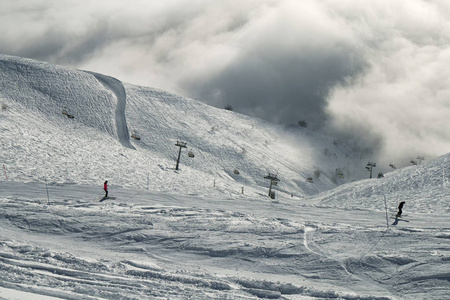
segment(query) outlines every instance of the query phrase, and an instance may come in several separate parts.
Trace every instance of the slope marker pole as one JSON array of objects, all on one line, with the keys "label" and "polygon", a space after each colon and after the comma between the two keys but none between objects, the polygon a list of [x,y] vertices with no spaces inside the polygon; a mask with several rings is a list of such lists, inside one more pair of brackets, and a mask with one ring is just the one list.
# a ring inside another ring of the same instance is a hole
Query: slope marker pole
[{"label": "slope marker pole", "polygon": [[445,189],[447,181],[445,177],[445,164],[446,160],[445,158],[443,169],[442,168],[443,172],[442,178],[443,182],[443,186]]},{"label": "slope marker pole", "polygon": [[387,207],[387,203],[385,195],[384,196],[385,209],[386,215],[387,229],[389,229],[389,221]]},{"label": "slope marker pole", "polygon": [[8,181],[8,179],[5,165],[3,164],[4,173],[6,178],[6,181]]},{"label": "slope marker pole", "polygon": [[50,205],[49,198],[49,194],[47,180],[45,182],[46,187],[47,199],[48,200],[47,205],[49,206]]}]

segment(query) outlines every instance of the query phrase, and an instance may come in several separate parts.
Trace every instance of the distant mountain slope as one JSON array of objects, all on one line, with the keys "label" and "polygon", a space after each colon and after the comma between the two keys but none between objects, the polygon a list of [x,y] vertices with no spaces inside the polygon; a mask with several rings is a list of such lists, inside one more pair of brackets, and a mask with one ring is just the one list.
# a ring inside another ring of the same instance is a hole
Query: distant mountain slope
[{"label": "distant mountain slope", "polygon": [[384,196],[390,211],[396,212],[398,203],[402,201],[407,201],[403,210],[419,213],[427,213],[450,214],[450,154],[446,154],[430,162],[398,170],[387,174],[384,178],[359,181],[343,185],[332,190],[316,195],[315,199],[320,200],[322,205],[330,206],[343,207],[354,209],[384,210]]},{"label": "distant mountain slope", "polygon": [[[0,120],[2,140],[0,159],[11,179],[19,181],[45,181],[61,183],[99,183],[108,178],[112,187],[116,186],[149,188],[153,190],[200,194],[217,193],[240,196],[243,190],[246,195],[267,195],[269,182],[265,177],[269,172],[276,173],[281,180],[276,190],[287,195],[304,196],[330,189],[352,177],[351,166],[361,162],[350,156],[348,148],[335,146],[332,138],[320,135],[300,127],[288,130],[284,127],[229,111],[212,107],[191,99],[182,97],[157,89],[125,84],[114,78],[100,74],[75,70],[29,59],[0,55],[0,100],[5,109],[0,112]],[[179,148],[174,145],[179,140],[187,143],[187,149],[183,149],[179,171],[174,170]],[[336,170],[346,170],[346,179],[339,178]],[[139,136],[140,140],[129,138],[132,133]],[[187,156],[190,151],[195,157]],[[313,183],[306,181],[310,177]]]}]

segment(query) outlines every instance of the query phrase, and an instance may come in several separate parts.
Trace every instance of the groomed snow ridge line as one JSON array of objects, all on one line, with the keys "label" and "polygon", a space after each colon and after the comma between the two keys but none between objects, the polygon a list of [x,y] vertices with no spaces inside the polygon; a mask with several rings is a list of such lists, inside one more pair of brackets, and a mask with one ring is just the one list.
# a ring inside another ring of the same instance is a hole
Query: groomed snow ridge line
[{"label": "groomed snow ridge line", "polygon": [[117,99],[117,103],[115,113],[115,121],[117,133],[120,143],[125,147],[135,150],[135,147],[131,144],[130,137],[126,120],[125,109],[126,111],[126,92],[124,87],[122,83],[118,79],[108,76],[94,72],[86,71],[88,73],[92,75],[106,88],[112,91],[115,95]]}]

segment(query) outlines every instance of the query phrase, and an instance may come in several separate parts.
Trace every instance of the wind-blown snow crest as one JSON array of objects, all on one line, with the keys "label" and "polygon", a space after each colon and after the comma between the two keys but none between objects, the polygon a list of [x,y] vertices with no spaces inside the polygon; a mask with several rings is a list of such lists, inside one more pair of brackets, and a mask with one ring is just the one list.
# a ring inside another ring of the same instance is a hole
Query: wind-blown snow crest
[{"label": "wind-blown snow crest", "polygon": [[124,88],[121,82],[115,78],[92,72],[88,72],[95,76],[104,86],[112,91],[115,95],[117,99],[116,110],[115,117],[116,115],[116,127],[118,135],[119,140],[123,146],[131,149],[135,150],[130,141],[130,136],[127,125],[125,113],[126,107],[126,93]]}]

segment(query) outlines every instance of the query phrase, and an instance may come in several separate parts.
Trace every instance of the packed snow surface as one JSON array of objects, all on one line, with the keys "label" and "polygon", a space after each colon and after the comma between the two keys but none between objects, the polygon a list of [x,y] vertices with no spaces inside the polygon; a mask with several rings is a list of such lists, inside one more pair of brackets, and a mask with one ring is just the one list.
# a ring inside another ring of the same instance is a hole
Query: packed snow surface
[{"label": "packed snow surface", "polygon": [[[15,57],[0,55],[0,118],[2,179],[0,186],[0,299],[357,299],[450,299],[450,211],[449,154],[416,166],[386,173],[384,178],[348,182],[358,177],[356,165],[366,162],[352,156],[351,147],[304,129],[284,127],[213,107],[157,89],[135,86],[105,75],[75,70]],[[281,181],[274,188],[276,199],[268,198],[268,173],[277,174]],[[174,170],[178,152],[177,141],[186,142],[187,148],[181,149],[180,170]],[[107,179],[110,184],[110,198],[100,202],[103,195],[102,182]],[[394,218],[399,201],[405,201],[403,218]]]}]

